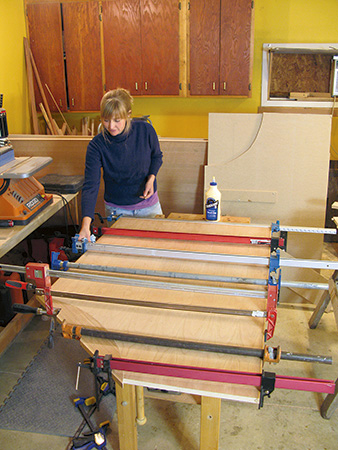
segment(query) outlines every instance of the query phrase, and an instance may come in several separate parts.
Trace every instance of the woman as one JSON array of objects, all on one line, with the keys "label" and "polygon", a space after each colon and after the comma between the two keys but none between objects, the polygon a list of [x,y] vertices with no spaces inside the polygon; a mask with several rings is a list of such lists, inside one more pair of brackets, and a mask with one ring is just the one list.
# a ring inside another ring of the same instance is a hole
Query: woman
[{"label": "woman", "polygon": [[90,226],[94,216],[94,212],[101,179],[101,168],[103,171],[105,211],[107,216],[114,214],[127,216],[148,217],[154,217],[162,212],[157,192],[156,176],[162,164],[162,156],[157,135],[152,125],[144,121],[131,119],[131,110],[133,99],[127,90],[121,88],[107,92],[102,98],[100,107],[101,119],[101,132],[91,140],[87,148],[84,185],[82,191],[82,224],[78,240],[85,238],[90,239]]}]

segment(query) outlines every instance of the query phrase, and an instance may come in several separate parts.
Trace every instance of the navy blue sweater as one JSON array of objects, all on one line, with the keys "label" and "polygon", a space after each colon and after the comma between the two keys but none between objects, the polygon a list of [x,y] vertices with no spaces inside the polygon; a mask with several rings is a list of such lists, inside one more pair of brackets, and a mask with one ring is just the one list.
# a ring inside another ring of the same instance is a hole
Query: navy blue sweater
[{"label": "navy blue sweater", "polygon": [[[101,169],[103,169],[104,191],[104,200],[118,205],[132,205],[144,201],[140,197],[143,193],[147,177],[152,174],[156,176],[162,164],[162,156],[157,135],[151,124],[138,120],[131,122],[131,127],[128,133],[123,133],[117,136],[112,136],[107,132],[101,133],[94,137],[87,147],[84,185],[82,191],[82,217],[88,216],[94,219],[94,212],[101,179]],[[154,192],[157,189],[155,179]]]}]

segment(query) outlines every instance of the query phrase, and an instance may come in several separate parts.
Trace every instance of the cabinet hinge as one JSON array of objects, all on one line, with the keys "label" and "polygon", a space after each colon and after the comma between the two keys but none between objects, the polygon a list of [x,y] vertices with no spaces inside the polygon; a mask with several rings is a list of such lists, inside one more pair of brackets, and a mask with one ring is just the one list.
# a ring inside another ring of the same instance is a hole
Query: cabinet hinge
[{"label": "cabinet hinge", "polygon": [[182,83],[179,83],[179,90],[182,90]]},{"label": "cabinet hinge", "polygon": [[179,2],[178,7],[180,11],[182,8],[181,2]]},{"label": "cabinet hinge", "polygon": [[188,11],[190,11],[190,2],[188,2],[187,7]]},{"label": "cabinet hinge", "polygon": [[101,3],[99,6],[99,20],[102,21],[102,16],[103,8]]},{"label": "cabinet hinge", "polygon": [[251,8],[254,9],[254,1],[252,1],[251,4]]},{"label": "cabinet hinge", "polygon": [[251,83],[249,83],[248,88],[249,91],[251,91]]}]

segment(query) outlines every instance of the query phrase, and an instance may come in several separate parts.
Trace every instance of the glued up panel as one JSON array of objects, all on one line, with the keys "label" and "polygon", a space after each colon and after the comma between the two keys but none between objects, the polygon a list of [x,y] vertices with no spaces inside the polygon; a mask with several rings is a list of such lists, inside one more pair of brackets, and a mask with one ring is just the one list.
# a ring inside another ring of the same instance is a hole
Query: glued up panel
[{"label": "glued up panel", "polygon": [[[113,304],[108,302],[83,301],[54,297],[54,306],[62,309],[57,318],[77,325],[121,332],[244,347],[263,348],[264,340],[265,319],[254,317],[234,316],[186,311],[169,310]],[[59,279],[52,287],[57,290],[145,301],[162,302],[172,304],[200,305],[235,309],[266,310],[266,298],[253,298],[167,289],[165,285],[158,289],[147,287],[127,286],[121,283],[110,284],[77,280]],[[183,350],[178,349],[110,341],[93,338],[83,338],[82,343],[90,353],[98,349],[101,354],[111,354],[125,358],[201,367],[205,367],[252,372],[261,372],[261,360],[257,358]],[[212,395],[252,402],[258,402],[259,391],[254,387],[166,377],[132,373],[120,373],[116,375],[124,382],[128,383],[171,388],[202,395]],[[146,253],[141,257],[132,257],[86,252],[78,261],[86,264],[134,267],[160,270],[218,274],[231,273],[232,265],[217,263],[209,264],[203,261],[168,261],[163,258],[148,257]],[[99,239],[99,243],[147,247],[181,249],[192,251],[206,251],[206,243],[135,238],[128,238],[104,235]],[[133,220],[135,228],[141,228],[146,222],[149,229],[156,228],[162,231],[170,221],[171,231],[179,231],[184,225],[183,221],[171,221],[151,219],[119,219],[118,223],[123,227],[132,226],[129,222]],[[251,266],[243,276],[267,278],[267,267]],[[243,246],[243,253],[257,251],[261,256],[270,250],[259,246]],[[219,244],[212,244],[209,250],[218,253],[227,253],[230,247]],[[218,225],[210,224],[213,230],[228,229],[227,224]],[[188,233],[200,224],[185,222]],[[237,254],[238,248],[233,247],[233,252]]]}]

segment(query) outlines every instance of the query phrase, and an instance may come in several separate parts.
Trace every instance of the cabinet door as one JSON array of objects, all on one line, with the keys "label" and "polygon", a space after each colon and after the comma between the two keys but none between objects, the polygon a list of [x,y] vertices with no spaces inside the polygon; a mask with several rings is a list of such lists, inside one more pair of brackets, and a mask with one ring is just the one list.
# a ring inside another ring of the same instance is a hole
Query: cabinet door
[{"label": "cabinet door", "polygon": [[179,95],[179,8],[177,0],[141,0],[141,15],[142,25],[141,29],[142,49],[143,87],[145,94],[152,95]]},{"label": "cabinet door", "polygon": [[221,41],[220,64],[220,95],[241,95],[246,96],[250,95],[251,59],[252,8],[253,3],[252,0],[237,0],[234,2],[231,0],[221,0]]},{"label": "cabinet door", "polygon": [[190,0],[190,95],[219,95],[219,53],[220,49],[219,45],[220,37],[220,0]]},{"label": "cabinet door", "polygon": [[106,88],[107,91],[118,87],[122,87],[128,89],[132,95],[138,94],[142,93],[142,66],[141,33],[140,4],[139,0],[123,0],[119,1],[102,1],[104,53]]},{"label": "cabinet door", "polygon": [[[51,111],[57,111],[57,108],[45,87],[45,83],[52,93],[61,111],[67,111],[66,89],[63,52],[61,17],[61,10],[60,3],[45,3],[43,4],[27,4],[26,7],[29,38],[30,45],[33,55],[45,93],[49,107]],[[35,94],[37,109],[39,111],[39,104],[42,100],[39,90],[35,81]]]},{"label": "cabinet door", "polygon": [[190,95],[220,95],[249,96],[250,90],[252,35],[252,0],[246,0],[197,0],[191,0],[190,6]]},{"label": "cabinet door", "polygon": [[69,103],[69,109],[72,111],[98,111],[103,92],[101,54],[100,23],[100,16],[99,5],[97,1],[90,1],[88,2],[69,2],[62,4],[64,31],[64,43],[66,59]]}]

